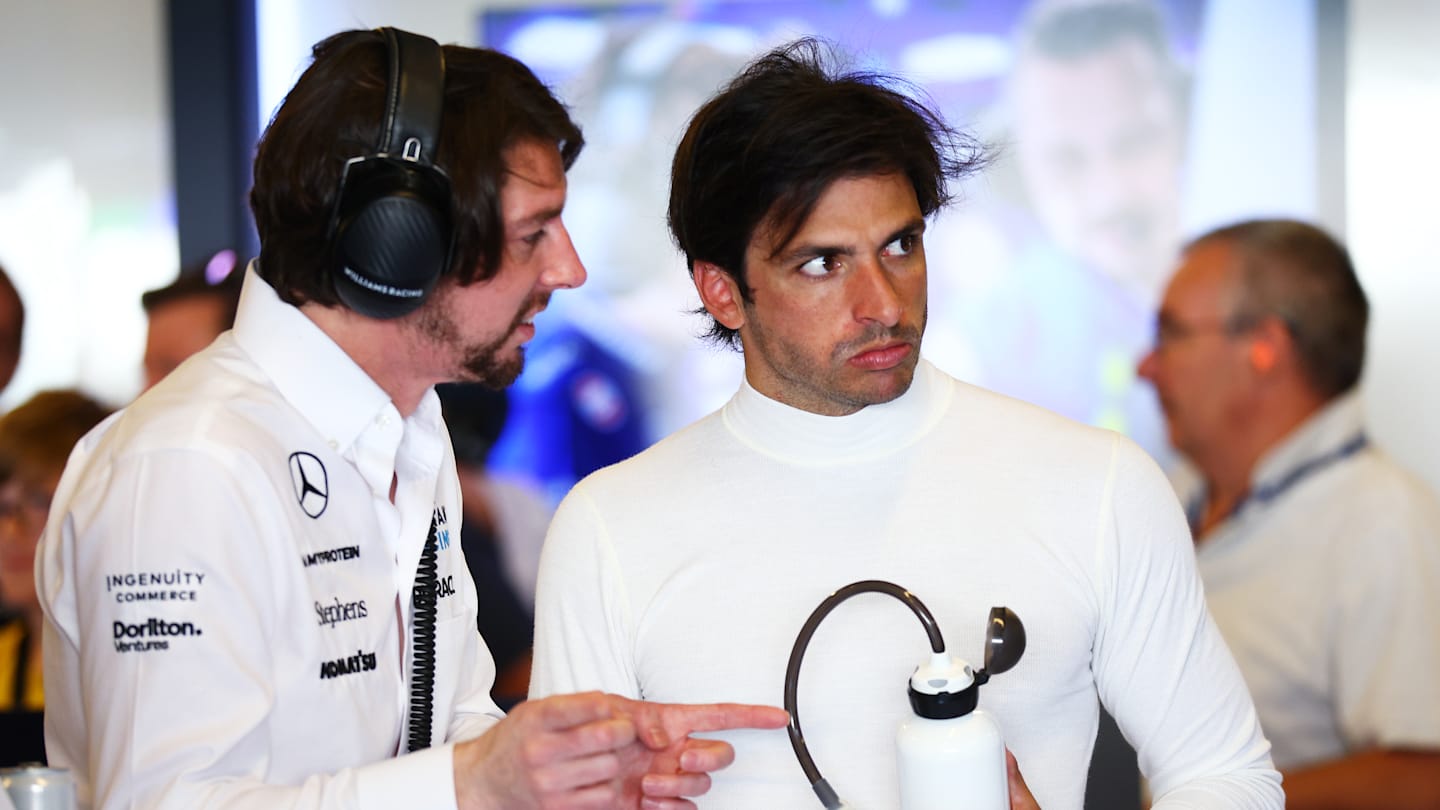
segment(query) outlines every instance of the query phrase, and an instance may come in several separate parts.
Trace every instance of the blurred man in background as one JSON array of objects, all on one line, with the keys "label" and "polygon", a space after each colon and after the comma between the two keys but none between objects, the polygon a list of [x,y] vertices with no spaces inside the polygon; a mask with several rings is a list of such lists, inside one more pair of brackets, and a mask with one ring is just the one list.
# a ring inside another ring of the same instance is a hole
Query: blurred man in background
[{"label": "blurred man in background", "polygon": [[23,302],[16,288],[2,266],[0,266],[0,392],[2,392],[13,377],[19,363],[22,345],[25,312]]},{"label": "blurred man in background", "polygon": [[1208,603],[1253,693],[1291,808],[1434,808],[1440,805],[1440,601],[1440,509],[1434,495],[1366,439],[1359,387],[1365,352],[1368,304],[1345,247],[1320,229],[1294,220],[1246,221],[1207,233],[1188,245],[1159,309],[1154,346],[1138,370],[1158,391],[1172,443],[1194,467],[1176,479],[1194,532]]},{"label": "blurred man in background", "polygon": [[147,319],[147,334],[143,361],[144,371],[144,387],[146,391],[186,359],[207,346],[221,333],[233,325],[238,305],[243,274],[236,271],[237,257],[233,250],[225,250],[216,254],[204,265],[184,268],[172,284],[143,293],[142,303]]}]

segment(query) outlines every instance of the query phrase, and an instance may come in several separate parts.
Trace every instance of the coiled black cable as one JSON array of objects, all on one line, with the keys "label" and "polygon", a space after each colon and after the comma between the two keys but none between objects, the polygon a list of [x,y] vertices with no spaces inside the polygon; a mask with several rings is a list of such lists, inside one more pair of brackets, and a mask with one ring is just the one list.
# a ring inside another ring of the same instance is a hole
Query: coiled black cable
[{"label": "coiled black cable", "polygon": [[430,747],[433,712],[436,657],[438,584],[437,520],[433,515],[427,538],[421,555],[412,592],[413,617],[413,657],[409,717],[408,750],[414,752]]},{"label": "coiled black cable", "polygon": [[889,582],[877,580],[865,580],[848,585],[834,592],[819,605],[804,624],[797,638],[788,663],[784,687],[784,707],[791,718],[787,729],[793,748],[803,770],[817,796],[827,810],[835,810],[844,806],[836,792],[820,774],[808,750],[800,725],[797,704],[798,678],[805,649],[819,624],[833,608],[846,599],[863,592],[882,592],[899,599],[912,609],[923,625],[934,653],[945,653],[945,645],[937,624],[925,605],[909,591]]}]

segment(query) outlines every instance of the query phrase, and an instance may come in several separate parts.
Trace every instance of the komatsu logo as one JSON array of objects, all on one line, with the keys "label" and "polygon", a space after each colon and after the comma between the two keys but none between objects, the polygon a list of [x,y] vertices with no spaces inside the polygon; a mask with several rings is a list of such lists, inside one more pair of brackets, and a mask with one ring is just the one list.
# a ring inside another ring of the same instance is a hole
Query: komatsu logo
[{"label": "komatsu logo", "polygon": [[320,679],[324,680],[361,672],[372,671],[377,668],[377,658],[376,653],[367,653],[357,650],[356,654],[323,662],[320,666]]}]

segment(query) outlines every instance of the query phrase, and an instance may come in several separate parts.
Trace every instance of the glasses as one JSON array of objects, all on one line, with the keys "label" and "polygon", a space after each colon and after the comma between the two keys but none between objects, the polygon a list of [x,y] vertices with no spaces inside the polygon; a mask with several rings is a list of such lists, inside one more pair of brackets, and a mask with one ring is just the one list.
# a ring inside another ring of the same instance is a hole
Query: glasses
[{"label": "glasses", "polygon": [[1187,323],[1168,318],[1162,316],[1156,319],[1152,340],[1154,348],[1159,351],[1198,337],[1213,335],[1232,337],[1242,334],[1249,329],[1249,325],[1229,319],[1218,319]]}]

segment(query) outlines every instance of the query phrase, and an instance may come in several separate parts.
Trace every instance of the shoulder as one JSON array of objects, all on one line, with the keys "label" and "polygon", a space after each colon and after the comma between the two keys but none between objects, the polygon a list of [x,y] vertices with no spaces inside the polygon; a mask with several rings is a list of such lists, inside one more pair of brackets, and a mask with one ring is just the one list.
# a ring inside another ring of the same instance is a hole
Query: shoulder
[{"label": "shoulder", "polygon": [[184,466],[198,465],[230,470],[243,479],[253,478],[256,464],[279,454],[281,473],[286,470],[285,457],[315,435],[301,417],[233,344],[223,338],[92,430],[77,446],[65,475],[102,486],[117,469],[184,459]]},{"label": "shoulder", "polygon": [[1348,464],[1336,467],[1335,474],[1318,483],[1311,497],[1290,505],[1290,516],[1325,530],[1344,557],[1354,558],[1355,562],[1374,561],[1379,551],[1404,549],[1440,559],[1440,499],[1418,476],[1392,461],[1383,451],[1373,449],[1365,452]]},{"label": "shoulder", "polygon": [[952,390],[952,397],[942,429],[947,433],[962,437],[973,448],[1009,459],[1012,464],[1023,466],[1039,478],[1048,476],[1073,477],[1111,469],[1127,474],[1164,479],[1164,475],[1151,457],[1132,440],[1118,432],[1081,423],[1039,406],[948,377]]}]

